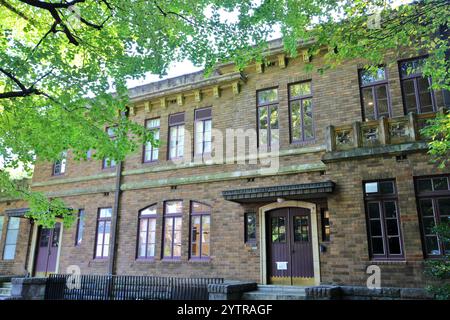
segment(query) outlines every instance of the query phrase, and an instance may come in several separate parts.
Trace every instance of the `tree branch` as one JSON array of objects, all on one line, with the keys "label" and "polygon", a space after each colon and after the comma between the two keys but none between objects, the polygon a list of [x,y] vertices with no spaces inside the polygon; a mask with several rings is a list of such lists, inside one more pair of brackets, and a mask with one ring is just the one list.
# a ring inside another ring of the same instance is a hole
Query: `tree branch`
[{"label": "tree branch", "polygon": [[56,9],[61,8],[66,9],[78,3],[83,3],[86,1],[84,0],[75,0],[67,2],[53,3],[46,2],[37,0],[19,0],[19,1],[27,4],[32,6],[48,10]]}]

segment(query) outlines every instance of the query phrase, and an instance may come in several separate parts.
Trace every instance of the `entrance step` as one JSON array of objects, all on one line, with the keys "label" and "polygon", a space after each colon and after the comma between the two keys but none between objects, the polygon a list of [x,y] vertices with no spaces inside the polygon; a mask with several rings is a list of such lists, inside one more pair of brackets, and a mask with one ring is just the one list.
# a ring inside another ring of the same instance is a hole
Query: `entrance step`
[{"label": "entrance step", "polygon": [[12,286],[11,282],[2,282],[4,283],[0,283],[0,299],[4,300],[5,299],[10,297],[11,296],[11,292]]},{"label": "entrance step", "polygon": [[258,290],[244,293],[242,297],[243,300],[305,300],[306,296],[305,287],[297,286],[285,286],[263,285],[258,285]]}]

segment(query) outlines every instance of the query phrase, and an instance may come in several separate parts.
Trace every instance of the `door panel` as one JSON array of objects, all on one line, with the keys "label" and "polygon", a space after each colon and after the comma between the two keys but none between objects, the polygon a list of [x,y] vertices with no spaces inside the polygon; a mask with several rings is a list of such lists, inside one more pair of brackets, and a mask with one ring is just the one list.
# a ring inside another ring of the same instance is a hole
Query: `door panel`
[{"label": "door panel", "polygon": [[304,285],[314,284],[314,274],[312,248],[310,210],[302,208],[283,208],[268,212],[266,217],[268,258],[268,273],[270,283],[293,285],[291,284]]},{"label": "door panel", "polygon": [[53,229],[40,228],[37,246],[37,255],[36,262],[35,273],[41,275],[45,275],[56,272],[57,266],[57,260],[60,236],[61,225],[60,223],[56,223]]}]

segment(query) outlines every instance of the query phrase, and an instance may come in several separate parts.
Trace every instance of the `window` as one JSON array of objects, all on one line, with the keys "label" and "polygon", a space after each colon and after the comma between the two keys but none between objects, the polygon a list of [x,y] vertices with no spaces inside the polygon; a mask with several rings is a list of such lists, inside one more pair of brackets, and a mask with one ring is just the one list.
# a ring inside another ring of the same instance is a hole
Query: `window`
[{"label": "window", "polygon": [[[147,142],[144,146],[144,162],[151,162],[156,161],[158,160],[159,152],[159,148],[157,147],[152,146],[151,142]],[[154,118],[156,119],[151,119],[146,121],[146,128],[153,132],[153,137],[155,141],[160,139],[160,119],[158,118]]]},{"label": "window", "polygon": [[197,202],[191,202],[191,236],[190,257],[194,259],[204,259],[210,257],[210,233],[211,211],[211,207],[207,205]]},{"label": "window", "polygon": [[163,258],[172,259],[179,259],[181,256],[181,247],[182,225],[182,214],[183,206],[182,201],[165,201],[164,218],[164,235],[163,254]]},{"label": "window", "polygon": [[437,257],[450,253],[450,243],[444,243],[432,230],[436,225],[445,222],[450,223],[450,178],[449,174],[444,176],[440,176],[421,178],[416,179],[416,188],[421,225],[422,238],[425,257]]},{"label": "window", "polygon": [[56,161],[55,162],[53,166],[53,175],[62,175],[64,174],[66,170],[67,152],[62,152],[61,155],[60,159]]},{"label": "window", "polygon": [[179,113],[177,114],[169,115],[169,160],[172,159],[182,158],[184,153],[184,133],[185,127],[184,125],[185,117],[184,113]]},{"label": "window", "polygon": [[211,154],[212,144],[212,121],[211,108],[205,108],[201,109],[195,110],[195,122],[194,126],[195,131],[194,152],[195,155],[206,155]]},{"label": "window", "polygon": [[387,259],[392,260],[404,258],[403,247],[403,243],[401,235],[399,212],[397,202],[397,195],[394,180],[388,180],[384,181],[364,182],[365,202],[370,253],[372,259]]},{"label": "window", "polygon": [[384,66],[376,67],[376,70],[368,69],[363,69],[359,70],[360,91],[363,111],[363,117],[365,121],[374,120],[378,119],[383,116],[386,117],[390,117],[391,111],[387,78],[386,75],[386,70]]},{"label": "window", "polygon": [[10,217],[8,221],[6,237],[3,255],[3,259],[6,260],[12,260],[15,258],[16,246],[19,232],[20,224],[20,218],[18,217]]},{"label": "window", "polygon": [[83,236],[84,227],[85,211],[84,209],[80,209],[78,212],[77,226],[76,233],[75,246],[79,246],[81,244]]},{"label": "window", "polygon": [[137,259],[150,259],[154,258],[155,254],[156,246],[156,228],[157,208],[156,204],[144,209],[140,211],[139,216],[138,244],[137,253]]},{"label": "window", "polygon": [[321,211],[321,216],[322,236],[322,241],[326,242],[330,241],[330,230],[329,211],[326,209],[322,208]]},{"label": "window", "polygon": [[110,236],[111,222],[112,212],[112,208],[100,208],[98,214],[97,226],[96,239],[96,243],[95,258],[100,259],[108,258],[109,254]]},{"label": "window", "polygon": [[290,121],[291,143],[307,141],[314,139],[313,111],[312,108],[312,101],[311,80],[306,82],[298,83],[289,85],[289,99]]},{"label": "window", "polygon": [[419,58],[417,59],[403,61],[399,63],[403,101],[406,112],[425,113],[435,111],[434,95],[431,89],[431,78],[425,78],[422,74],[422,70],[425,59],[423,58]]},{"label": "window", "polygon": [[278,88],[270,88],[272,89],[267,89],[257,92],[258,121],[258,136],[259,146],[263,149],[268,149],[272,146],[278,145],[279,141],[278,111]]},{"label": "window", "polygon": [[[104,159],[103,160],[103,169],[114,168],[116,167],[116,162],[114,159],[106,158]],[[108,135],[110,138],[110,139],[114,140],[116,136],[116,127],[108,127],[106,130]]]},{"label": "window", "polygon": [[252,244],[256,243],[256,213],[252,212],[248,212],[250,213],[245,213],[245,242],[248,243],[252,243]]},{"label": "window", "polygon": [[4,216],[0,216],[0,240],[2,239],[2,235],[4,220]]}]

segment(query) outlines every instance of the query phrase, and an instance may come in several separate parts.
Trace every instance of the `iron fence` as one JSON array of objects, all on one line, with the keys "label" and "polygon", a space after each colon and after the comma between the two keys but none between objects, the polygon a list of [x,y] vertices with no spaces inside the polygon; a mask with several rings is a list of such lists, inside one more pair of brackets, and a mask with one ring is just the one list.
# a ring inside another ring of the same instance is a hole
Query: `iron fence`
[{"label": "iron fence", "polygon": [[189,278],[142,276],[118,275],[80,275],[76,276],[57,274],[51,274],[47,279],[45,294],[45,299],[52,300],[208,300],[208,284],[216,284],[223,283],[223,278]]}]

